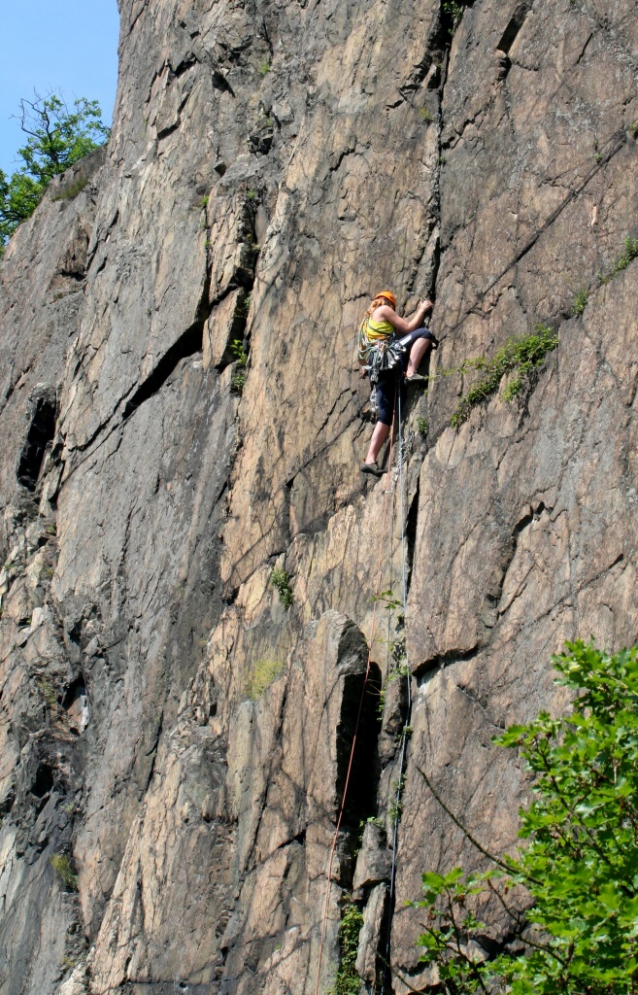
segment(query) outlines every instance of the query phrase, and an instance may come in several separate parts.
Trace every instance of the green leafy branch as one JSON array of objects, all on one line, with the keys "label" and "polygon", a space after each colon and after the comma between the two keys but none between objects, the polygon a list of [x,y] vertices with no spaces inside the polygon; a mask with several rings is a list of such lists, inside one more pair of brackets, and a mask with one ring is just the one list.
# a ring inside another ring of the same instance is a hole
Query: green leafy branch
[{"label": "green leafy branch", "polygon": [[[634,995],[638,990],[638,689],[638,649],[624,650],[613,657],[579,641],[567,645],[567,652],[553,658],[559,683],[575,694],[572,713],[554,720],[544,711],[531,724],[511,727],[494,743],[519,750],[534,776],[532,804],[520,812],[520,838],[526,841],[516,857],[491,855],[464,829],[467,836],[489,860],[490,868],[481,875],[467,875],[458,867],[444,874],[423,874],[424,898],[414,906],[426,910],[421,961],[436,970],[444,991],[451,993],[506,992],[516,995]],[[473,908],[489,899],[497,902],[510,918],[509,934],[522,940],[517,954],[508,949],[491,958],[482,941],[489,929],[476,918]],[[434,792],[444,809],[462,829],[461,823]],[[512,889],[518,889],[516,908],[510,906]]]}]

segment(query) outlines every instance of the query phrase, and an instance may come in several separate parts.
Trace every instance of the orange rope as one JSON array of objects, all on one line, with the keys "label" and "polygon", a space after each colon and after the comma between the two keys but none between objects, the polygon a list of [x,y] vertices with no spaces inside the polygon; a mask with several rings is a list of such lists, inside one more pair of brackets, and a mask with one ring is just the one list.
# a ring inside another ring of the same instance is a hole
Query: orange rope
[{"label": "orange rope", "polygon": [[388,495],[391,487],[390,478],[394,440],[394,434],[396,415],[397,392],[395,390],[395,400],[391,430],[388,463],[388,485],[385,489],[382,524],[381,541],[379,547],[379,552],[371,628],[370,642],[365,675],[359,706],[339,814],[331,847],[328,868],[326,878],[326,889],[322,917],[322,924],[315,990],[314,995],[319,995],[320,976],[327,924],[327,915],[333,864],[339,832],[344,812],[356,745],[365,692],[369,677],[372,653],[376,626],[377,604],[382,571],[382,559],[387,518]]}]

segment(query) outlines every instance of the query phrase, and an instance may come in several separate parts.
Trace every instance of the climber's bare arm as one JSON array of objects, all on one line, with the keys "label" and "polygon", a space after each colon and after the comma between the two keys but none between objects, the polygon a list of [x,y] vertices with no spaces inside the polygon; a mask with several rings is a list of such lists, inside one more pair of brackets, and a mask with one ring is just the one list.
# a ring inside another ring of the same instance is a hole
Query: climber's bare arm
[{"label": "climber's bare arm", "polygon": [[388,305],[383,305],[375,311],[375,320],[385,320],[392,324],[398,333],[403,334],[414,331],[421,326],[426,312],[433,307],[433,303],[429,300],[422,300],[413,316],[408,320],[401,317]]}]

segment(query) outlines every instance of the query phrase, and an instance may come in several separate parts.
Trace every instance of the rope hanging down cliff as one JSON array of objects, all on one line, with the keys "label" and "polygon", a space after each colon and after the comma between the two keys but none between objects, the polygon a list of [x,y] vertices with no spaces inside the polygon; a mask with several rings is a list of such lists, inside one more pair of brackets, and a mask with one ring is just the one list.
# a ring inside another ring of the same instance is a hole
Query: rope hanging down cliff
[{"label": "rope hanging down cliff", "polygon": [[[343,817],[353,763],[365,694],[369,680],[376,629],[378,596],[380,587],[387,516],[388,498],[391,486],[387,486],[384,495],[381,536],[377,566],[370,639],[366,668],[360,699],[343,792],[338,816],[329,857],[326,879],[326,888],[321,921],[321,932],[318,956],[316,980],[314,995],[319,995],[322,962],[327,924],[327,917],[333,866],[338,837]],[[391,433],[390,444],[389,462],[391,466],[394,438],[394,432]]]},{"label": "rope hanging down cliff", "polygon": [[[326,879],[326,888],[321,921],[321,932],[315,989],[315,995],[319,995],[319,991],[334,856],[346,803],[365,694],[369,680],[376,626],[383,553],[385,545],[388,499],[392,487],[389,482],[384,493],[383,514],[375,586],[369,650],[343,793],[329,857]],[[384,960],[386,976],[390,969],[389,961],[391,932],[391,914],[395,897],[398,836],[409,724],[412,704],[410,671],[406,646],[402,656],[407,686],[407,708],[402,731],[394,812],[392,854],[387,925],[384,952]],[[405,628],[407,615],[407,579],[406,524],[404,494],[404,467],[406,457],[403,438],[401,392],[398,372],[395,378],[395,391],[388,463],[391,467],[398,408],[398,478],[400,494],[401,548],[402,566],[402,584],[401,601]]]}]

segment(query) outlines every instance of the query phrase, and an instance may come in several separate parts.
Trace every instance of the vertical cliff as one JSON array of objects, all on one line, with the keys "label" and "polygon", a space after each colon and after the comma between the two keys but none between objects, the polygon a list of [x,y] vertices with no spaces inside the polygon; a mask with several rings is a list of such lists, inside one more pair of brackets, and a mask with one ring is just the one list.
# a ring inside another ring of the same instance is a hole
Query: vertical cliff
[{"label": "vertical cliff", "polygon": [[[404,904],[419,895],[421,871],[480,859],[429,790],[419,768],[483,843],[500,852],[512,844],[526,783],[515,763],[491,745],[493,734],[553,703],[549,657],[567,638],[592,636],[608,649],[636,642],[636,266],[622,245],[637,232],[638,39],[631,0],[340,1],[121,0],[120,79],[110,147],[56,180],[36,214],[15,235],[0,265],[2,572],[0,576],[0,989],[8,995],[329,993],[339,964],[338,923],[351,894],[365,916],[356,963],[366,991],[404,993],[429,983],[418,965],[418,914]],[[354,372],[357,324],[371,294],[390,285],[408,312],[426,292],[437,296],[432,326],[441,340],[428,390],[409,388],[403,475],[365,481],[357,466],[370,434],[365,387]],[[496,397],[476,407],[458,430],[449,424],[467,380],[435,374],[498,348],[541,323],[554,329],[560,341],[528,388],[509,406]],[[374,590],[401,592],[404,554],[409,588],[406,623],[374,602]],[[397,664],[404,634],[413,700],[405,769],[399,745],[407,714],[407,681]],[[355,729],[359,739],[328,885],[326,875]],[[285,606],[269,580],[276,567],[293,602]],[[504,940],[498,910],[492,910],[492,940]]]}]

